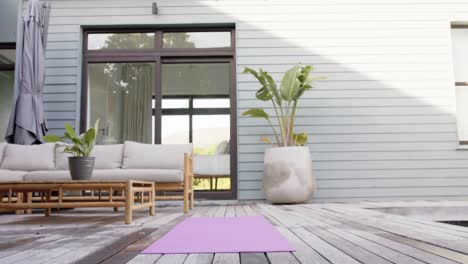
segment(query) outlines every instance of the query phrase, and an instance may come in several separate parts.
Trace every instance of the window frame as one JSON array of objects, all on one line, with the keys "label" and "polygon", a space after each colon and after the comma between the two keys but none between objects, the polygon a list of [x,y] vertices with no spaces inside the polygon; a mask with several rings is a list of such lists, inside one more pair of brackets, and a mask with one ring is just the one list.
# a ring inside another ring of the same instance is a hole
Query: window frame
[{"label": "window frame", "polygon": [[[16,62],[16,61],[12,63],[0,63],[0,71],[12,71],[14,75],[16,74],[15,70]],[[16,43],[0,43],[0,50],[4,50],[6,49],[11,50],[15,50],[15,54],[16,52]],[[0,143],[4,142],[5,140],[3,137],[0,141]],[[14,87],[13,88],[14,90]],[[13,92],[14,94],[14,91]]]},{"label": "window frame", "polygon": [[[3,71],[14,71],[15,69],[16,62],[15,62],[11,64],[4,64],[0,63],[0,70]],[[16,52],[16,44],[14,43],[0,43],[0,50],[8,49],[13,50]]]},{"label": "window frame", "polygon": [[[155,63],[154,84],[154,98],[156,102],[153,109],[155,121],[155,144],[161,144],[161,130],[163,110],[161,104],[163,99],[162,90],[162,64],[175,63],[229,63],[230,67],[229,93],[230,105],[229,111],[230,119],[230,151],[231,189],[220,191],[196,191],[196,198],[221,199],[237,199],[238,180],[237,173],[237,104],[235,42],[235,28],[233,24],[228,25],[206,26],[180,25],[176,27],[137,27],[131,28],[107,27],[82,27],[83,32],[82,55],[81,89],[80,116],[80,131],[84,132],[88,125],[88,70],[88,63],[150,62]],[[87,50],[88,38],[88,34],[99,33],[148,33],[155,32],[155,47],[152,49],[113,49]],[[217,32],[230,32],[231,36],[231,46],[227,48],[163,48],[163,32]],[[213,108],[205,111],[210,112]]]},{"label": "window frame", "polygon": [[[465,89],[468,89],[468,80],[458,81],[456,80],[455,75],[455,64],[453,60],[454,52],[455,52],[452,47],[451,53],[452,70],[454,81],[455,95],[457,94],[457,90],[461,87],[465,87]],[[458,142],[459,147],[456,149],[467,149],[468,147],[468,140],[463,139],[459,133],[459,131],[458,131],[457,132]],[[451,23],[450,31],[451,35],[453,31],[455,29],[467,29],[468,31],[468,23],[467,25],[455,24]],[[458,122],[458,113],[456,112],[457,124]],[[451,39],[451,48],[453,45],[453,39]],[[457,125],[457,131],[458,130],[458,124]]]}]

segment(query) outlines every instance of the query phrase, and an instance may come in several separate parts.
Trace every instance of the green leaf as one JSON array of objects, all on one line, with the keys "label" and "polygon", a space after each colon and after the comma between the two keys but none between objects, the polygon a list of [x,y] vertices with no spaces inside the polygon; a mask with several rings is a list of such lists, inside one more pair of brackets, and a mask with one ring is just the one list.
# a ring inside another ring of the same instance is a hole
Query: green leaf
[{"label": "green leaf", "polygon": [[307,91],[313,88],[312,87],[312,86],[308,84],[306,84],[300,88],[294,99],[296,101]]},{"label": "green leaf", "polygon": [[276,83],[273,79],[271,75],[267,74],[265,77],[268,83],[270,88],[270,92],[273,96],[275,101],[278,105],[280,105],[282,101],[282,98],[279,91],[278,90]]},{"label": "green leaf", "polygon": [[63,141],[62,140],[62,138],[60,136],[52,135],[47,135],[42,137],[44,141],[54,143]]},{"label": "green leaf", "polygon": [[64,138],[67,139],[71,140],[71,141],[75,138],[77,138],[72,136],[67,132],[64,133]]},{"label": "green leaf", "polygon": [[100,119],[97,119],[95,122],[94,127],[96,134],[98,130],[99,132],[99,127]]},{"label": "green leaf", "polygon": [[84,144],[89,146],[93,144],[96,136],[96,130],[93,128],[91,128],[83,135],[83,139],[82,140]]},{"label": "green leaf", "polygon": [[256,98],[262,101],[267,101],[271,100],[273,96],[272,95],[266,87],[262,87],[262,88],[258,90],[256,94]]},{"label": "green leaf", "polygon": [[249,73],[253,75],[257,80],[258,78],[258,73],[254,70],[248,67],[245,67],[243,72],[242,73],[242,74],[246,74]]},{"label": "green leaf", "polygon": [[253,108],[255,109],[250,109],[242,113],[243,116],[247,116],[255,118],[266,118],[264,119],[269,120],[269,116],[263,109],[257,108]]},{"label": "green leaf", "polygon": [[308,77],[313,68],[313,67],[309,65],[307,66],[301,67],[301,73],[298,78],[302,84],[308,81]]},{"label": "green leaf", "polygon": [[300,74],[299,65],[296,65],[287,71],[284,75],[281,83],[280,88],[281,95],[284,100],[289,102],[293,100],[298,92],[301,83],[300,82],[298,78],[299,74]]},{"label": "green leaf", "polygon": [[319,76],[315,77],[309,77],[307,80],[307,82],[310,82],[308,83],[320,80],[323,80],[328,79],[326,77],[322,76]]},{"label": "green leaf", "polygon": [[298,133],[300,134],[295,134],[293,135],[293,139],[296,145],[299,146],[303,146],[307,144],[308,135],[305,133]]},{"label": "green leaf", "polygon": [[66,131],[70,136],[70,137],[74,138],[72,137],[76,137],[76,133],[74,129],[70,124],[66,123],[65,125],[65,129]]}]

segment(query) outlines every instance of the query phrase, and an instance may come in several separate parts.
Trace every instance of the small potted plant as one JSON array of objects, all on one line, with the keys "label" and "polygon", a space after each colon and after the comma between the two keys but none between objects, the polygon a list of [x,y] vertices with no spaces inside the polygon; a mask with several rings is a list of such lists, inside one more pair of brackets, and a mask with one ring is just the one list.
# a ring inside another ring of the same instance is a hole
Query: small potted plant
[{"label": "small potted plant", "polygon": [[257,79],[261,88],[257,91],[256,96],[258,100],[271,102],[277,123],[274,125],[268,113],[263,108],[254,108],[246,111],[241,115],[256,118],[262,118],[266,120],[272,129],[274,141],[267,137],[262,137],[261,141],[265,143],[269,143],[274,146],[265,150],[264,165],[263,190],[266,200],[275,203],[296,203],[306,201],[310,199],[315,189],[315,180],[312,173],[312,162],[309,149],[306,145],[307,143],[307,134],[303,132],[298,134],[294,129],[296,113],[298,102],[304,93],[312,88],[312,83],[317,80],[323,79],[323,77],[313,78],[309,77],[312,70],[312,66],[304,66],[296,65],[285,72],[279,88],[271,75],[261,69],[258,72],[246,67],[243,73],[249,73]]},{"label": "small potted plant", "polygon": [[59,143],[64,146],[63,152],[71,154],[71,155],[68,159],[70,173],[73,180],[88,180],[91,178],[94,168],[95,158],[90,156],[95,144],[96,136],[99,120],[97,120],[93,128],[91,128],[81,135],[75,131],[70,124],[65,124],[65,132],[63,137],[52,135],[46,135],[43,139],[47,142]]}]

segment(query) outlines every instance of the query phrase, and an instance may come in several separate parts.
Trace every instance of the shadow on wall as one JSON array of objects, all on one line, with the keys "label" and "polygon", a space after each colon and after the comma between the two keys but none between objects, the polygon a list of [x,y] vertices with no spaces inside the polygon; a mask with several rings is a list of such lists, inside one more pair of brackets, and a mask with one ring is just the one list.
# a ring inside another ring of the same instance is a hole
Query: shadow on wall
[{"label": "shadow on wall", "polygon": [[[131,23],[175,23],[189,24],[196,21],[200,23],[235,22],[237,38],[237,70],[238,114],[251,107],[264,107],[271,113],[270,104],[261,104],[254,98],[258,85],[251,76],[240,74],[245,66],[269,71],[278,82],[284,71],[297,63],[312,64],[315,68],[315,74],[328,77],[326,81],[319,82],[314,89],[306,94],[300,104],[297,115],[297,130],[307,132],[314,162],[318,188],[314,201],[389,200],[410,200],[431,197],[439,199],[453,199],[468,194],[468,152],[456,151],[457,144],[454,89],[451,68],[449,31],[446,13],[455,8],[449,5],[409,5],[402,8],[405,3],[383,4],[368,2],[362,3],[310,3],[303,1],[293,5],[272,1],[239,2],[217,1],[198,1],[185,3],[194,6],[187,8],[171,2],[158,1],[160,14],[153,16],[148,13],[148,2],[133,3],[132,15],[139,16]],[[264,149],[269,146],[259,142],[259,136],[271,135],[270,127],[262,120],[239,117],[238,124],[239,164],[239,199],[262,199],[261,186]],[[125,2],[120,2],[124,13],[127,8]]]},{"label": "shadow on wall", "polygon": [[[311,64],[315,67],[315,74],[327,76],[328,80],[317,83],[315,88],[306,94],[300,104],[297,120],[297,130],[307,132],[314,161],[314,167],[318,189],[314,200],[333,200],[348,201],[354,199],[422,199],[426,197],[437,197],[466,196],[468,188],[461,187],[461,182],[468,183],[468,153],[456,151],[457,143],[453,79],[451,70],[449,29],[446,23],[420,21],[393,23],[354,22],[350,21],[312,23],[290,22],[256,22],[238,21],[236,25],[238,74],[245,66],[267,70],[279,82],[284,71],[296,63]],[[268,126],[261,120],[239,117],[239,180],[240,198],[258,198],[263,168],[263,153],[266,146],[257,139],[263,135],[273,136]],[[250,107],[261,106],[273,112],[269,104],[261,105],[254,97],[259,85],[250,75],[237,74],[239,114]]]}]

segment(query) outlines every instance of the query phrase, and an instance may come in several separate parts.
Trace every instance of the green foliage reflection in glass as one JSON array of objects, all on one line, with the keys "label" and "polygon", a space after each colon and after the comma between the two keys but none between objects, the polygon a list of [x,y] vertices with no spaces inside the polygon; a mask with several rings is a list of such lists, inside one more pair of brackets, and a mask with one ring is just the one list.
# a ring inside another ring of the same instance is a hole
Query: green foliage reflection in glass
[{"label": "green foliage reflection in glass", "polygon": [[[272,76],[260,68],[258,72],[250,68],[246,67],[243,72],[253,75],[258,81],[261,87],[256,93],[256,98],[261,101],[271,101],[274,109],[279,129],[279,133],[271,120],[269,115],[263,108],[253,108],[246,111],[241,115],[256,118],[263,118],[267,120],[273,132],[275,139],[275,145],[280,147],[293,146],[303,146],[307,144],[307,134],[303,132],[301,133],[294,133],[294,128],[297,105],[298,101],[306,91],[312,89],[312,83],[325,77],[317,77],[313,78],[309,76],[313,69],[311,65],[305,66],[296,65],[286,71],[279,86],[279,88]],[[262,137],[261,142],[274,144],[268,137]]]},{"label": "green foliage reflection in glass", "polygon": [[65,124],[65,132],[63,137],[55,135],[47,135],[42,138],[47,142],[60,143],[64,145],[65,147],[63,152],[72,154],[75,157],[89,157],[95,145],[96,133],[99,124],[99,120],[97,120],[93,128],[91,128],[81,135],[76,132],[70,124]]},{"label": "green foliage reflection in glass", "polygon": [[[116,33],[114,34],[106,34],[108,35],[101,49],[151,49],[155,47],[155,33]],[[195,48],[195,43],[189,40],[190,36],[188,33],[176,32],[178,33],[163,33],[163,47],[166,48],[176,47],[179,48]]]}]

